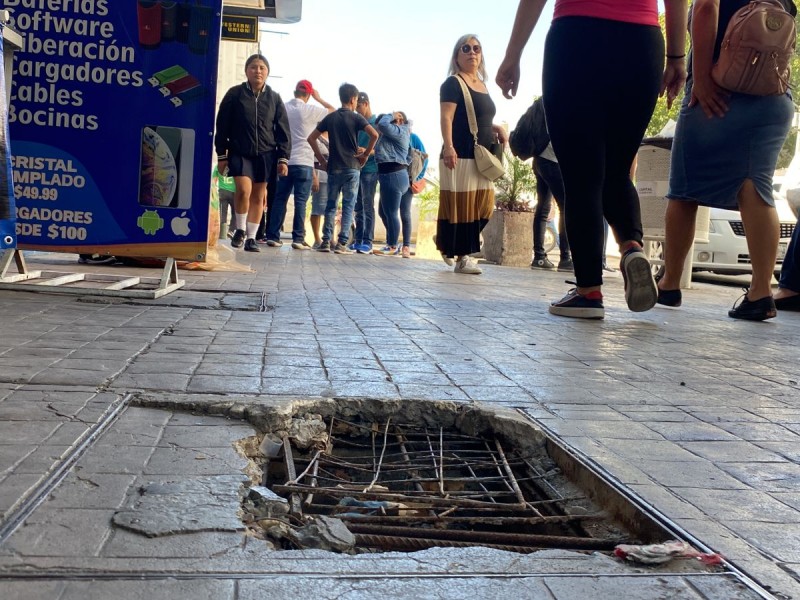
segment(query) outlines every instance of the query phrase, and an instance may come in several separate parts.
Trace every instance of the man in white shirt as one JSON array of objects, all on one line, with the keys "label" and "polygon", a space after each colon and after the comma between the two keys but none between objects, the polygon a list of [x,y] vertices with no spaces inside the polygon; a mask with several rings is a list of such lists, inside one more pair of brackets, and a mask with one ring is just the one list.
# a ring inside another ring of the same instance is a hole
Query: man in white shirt
[{"label": "man in white shirt", "polygon": [[[335,107],[323,100],[308,79],[297,82],[294,98],[285,103],[290,128],[292,149],[288,165],[288,174],[278,178],[275,198],[271,210],[266,232],[267,246],[277,247],[281,246],[280,233],[286,214],[287,203],[290,195],[294,193],[294,214],[292,234],[292,249],[307,250],[311,248],[305,240],[305,224],[306,204],[311,192],[314,167],[314,154],[307,139],[320,121],[329,113],[334,111]],[[307,104],[310,98],[314,99],[320,106]]]}]

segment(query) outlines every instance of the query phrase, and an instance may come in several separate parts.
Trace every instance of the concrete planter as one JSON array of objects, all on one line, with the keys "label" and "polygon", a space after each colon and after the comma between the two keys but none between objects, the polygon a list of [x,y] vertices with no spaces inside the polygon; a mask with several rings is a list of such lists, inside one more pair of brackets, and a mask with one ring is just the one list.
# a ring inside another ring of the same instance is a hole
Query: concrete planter
[{"label": "concrete planter", "polygon": [[504,266],[527,267],[531,264],[533,250],[532,229],[534,212],[512,212],[495,210],[483,232],[483,255],[486,260]]},{"label": "concrete planter", "polygon": [[441,256],[432,239],[436,233],[437,225],[436,220],[433,221],[420,221],[418,224],[416,240],[415,254],[417,258],[431,259],[436,260],[441,260]]}]

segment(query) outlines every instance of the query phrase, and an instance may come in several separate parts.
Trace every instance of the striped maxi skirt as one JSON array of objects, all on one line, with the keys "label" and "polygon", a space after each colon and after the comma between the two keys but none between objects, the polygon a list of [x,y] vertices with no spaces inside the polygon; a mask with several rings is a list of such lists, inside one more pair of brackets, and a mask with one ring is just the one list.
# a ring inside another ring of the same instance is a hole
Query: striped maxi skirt
[{"label": "striped maxi skirt", "polygon": [[490,218],[494,209],[494,199],[495,195],[493,183],[481,175],[476,166],[474,159],[459,158],[454,169],[450,169],[445,166],[443,160],[439,160],[440,187],[436,242],[437,248],[443,255],[451,258],[472,254],[480,251],[480,234]]}]

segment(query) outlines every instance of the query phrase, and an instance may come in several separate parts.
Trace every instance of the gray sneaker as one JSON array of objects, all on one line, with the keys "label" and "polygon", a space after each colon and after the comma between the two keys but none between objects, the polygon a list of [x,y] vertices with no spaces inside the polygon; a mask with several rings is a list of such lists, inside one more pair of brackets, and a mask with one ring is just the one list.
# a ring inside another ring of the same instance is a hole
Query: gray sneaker
[{"label": "gray sneaker", "polygon": [[323,240],[319,245],[317,249],[318,251],[323,252],[330,252],[331,250],[331,245],[329,241],[327,241]]},{"label": "gray sneaker", "polygon": [[315,241],[313,245],[311,247],[312,250],[319,250],[322,243],[323,242],[317,242]]},{"label": "gray sneaker", "polygon": [[300,242],[293,242],[291,245],[292,248],[298,250],[310,250],[311,246],[304,241]]},{"label": "gray sneaker", "polygon": [[272,240],[270,239],[266,241],[266,244],[271,247],[281,247],[283,244],[283,242],[279,240]]},{"label": "gray sneaker", "polygon": [[353,254],[353,251],[349,249],[346,245],[346,244],[337,243],[333,248],[333,252],[337,254]]}]

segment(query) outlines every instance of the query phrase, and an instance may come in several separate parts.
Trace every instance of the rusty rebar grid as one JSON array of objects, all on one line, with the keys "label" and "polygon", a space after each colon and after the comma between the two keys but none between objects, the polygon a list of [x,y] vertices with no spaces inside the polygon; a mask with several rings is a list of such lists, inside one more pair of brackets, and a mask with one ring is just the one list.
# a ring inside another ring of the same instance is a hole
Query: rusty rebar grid
[{"label": "rusty rebar grid", "polygon": [[[360,424],[331,419],[326,447],[294,452],[285,438],[286,483],[272,486],[273,490],[290,498],[290,514],[325,514],[340,517],[364,543],[359,545],[389,549],[416,549],[437,546],[465,546],[478,545],[527,552],[544,547],[558,547],[585,550],[607,550],[620,540],[596,539],[587,534],[583,524],[603,519],[597,514],[574,515],[569,508],[574,503],[583,506],[587,499],[581,495],[567,496],[558,490],[560,471],[551,467],[547,455],[525,454],[504,447],[499,439],[448,432],[444,428],[416,427],[395,424],[389,419],[382,423]],[[342,498],[355,498],[343,505]]]}]

